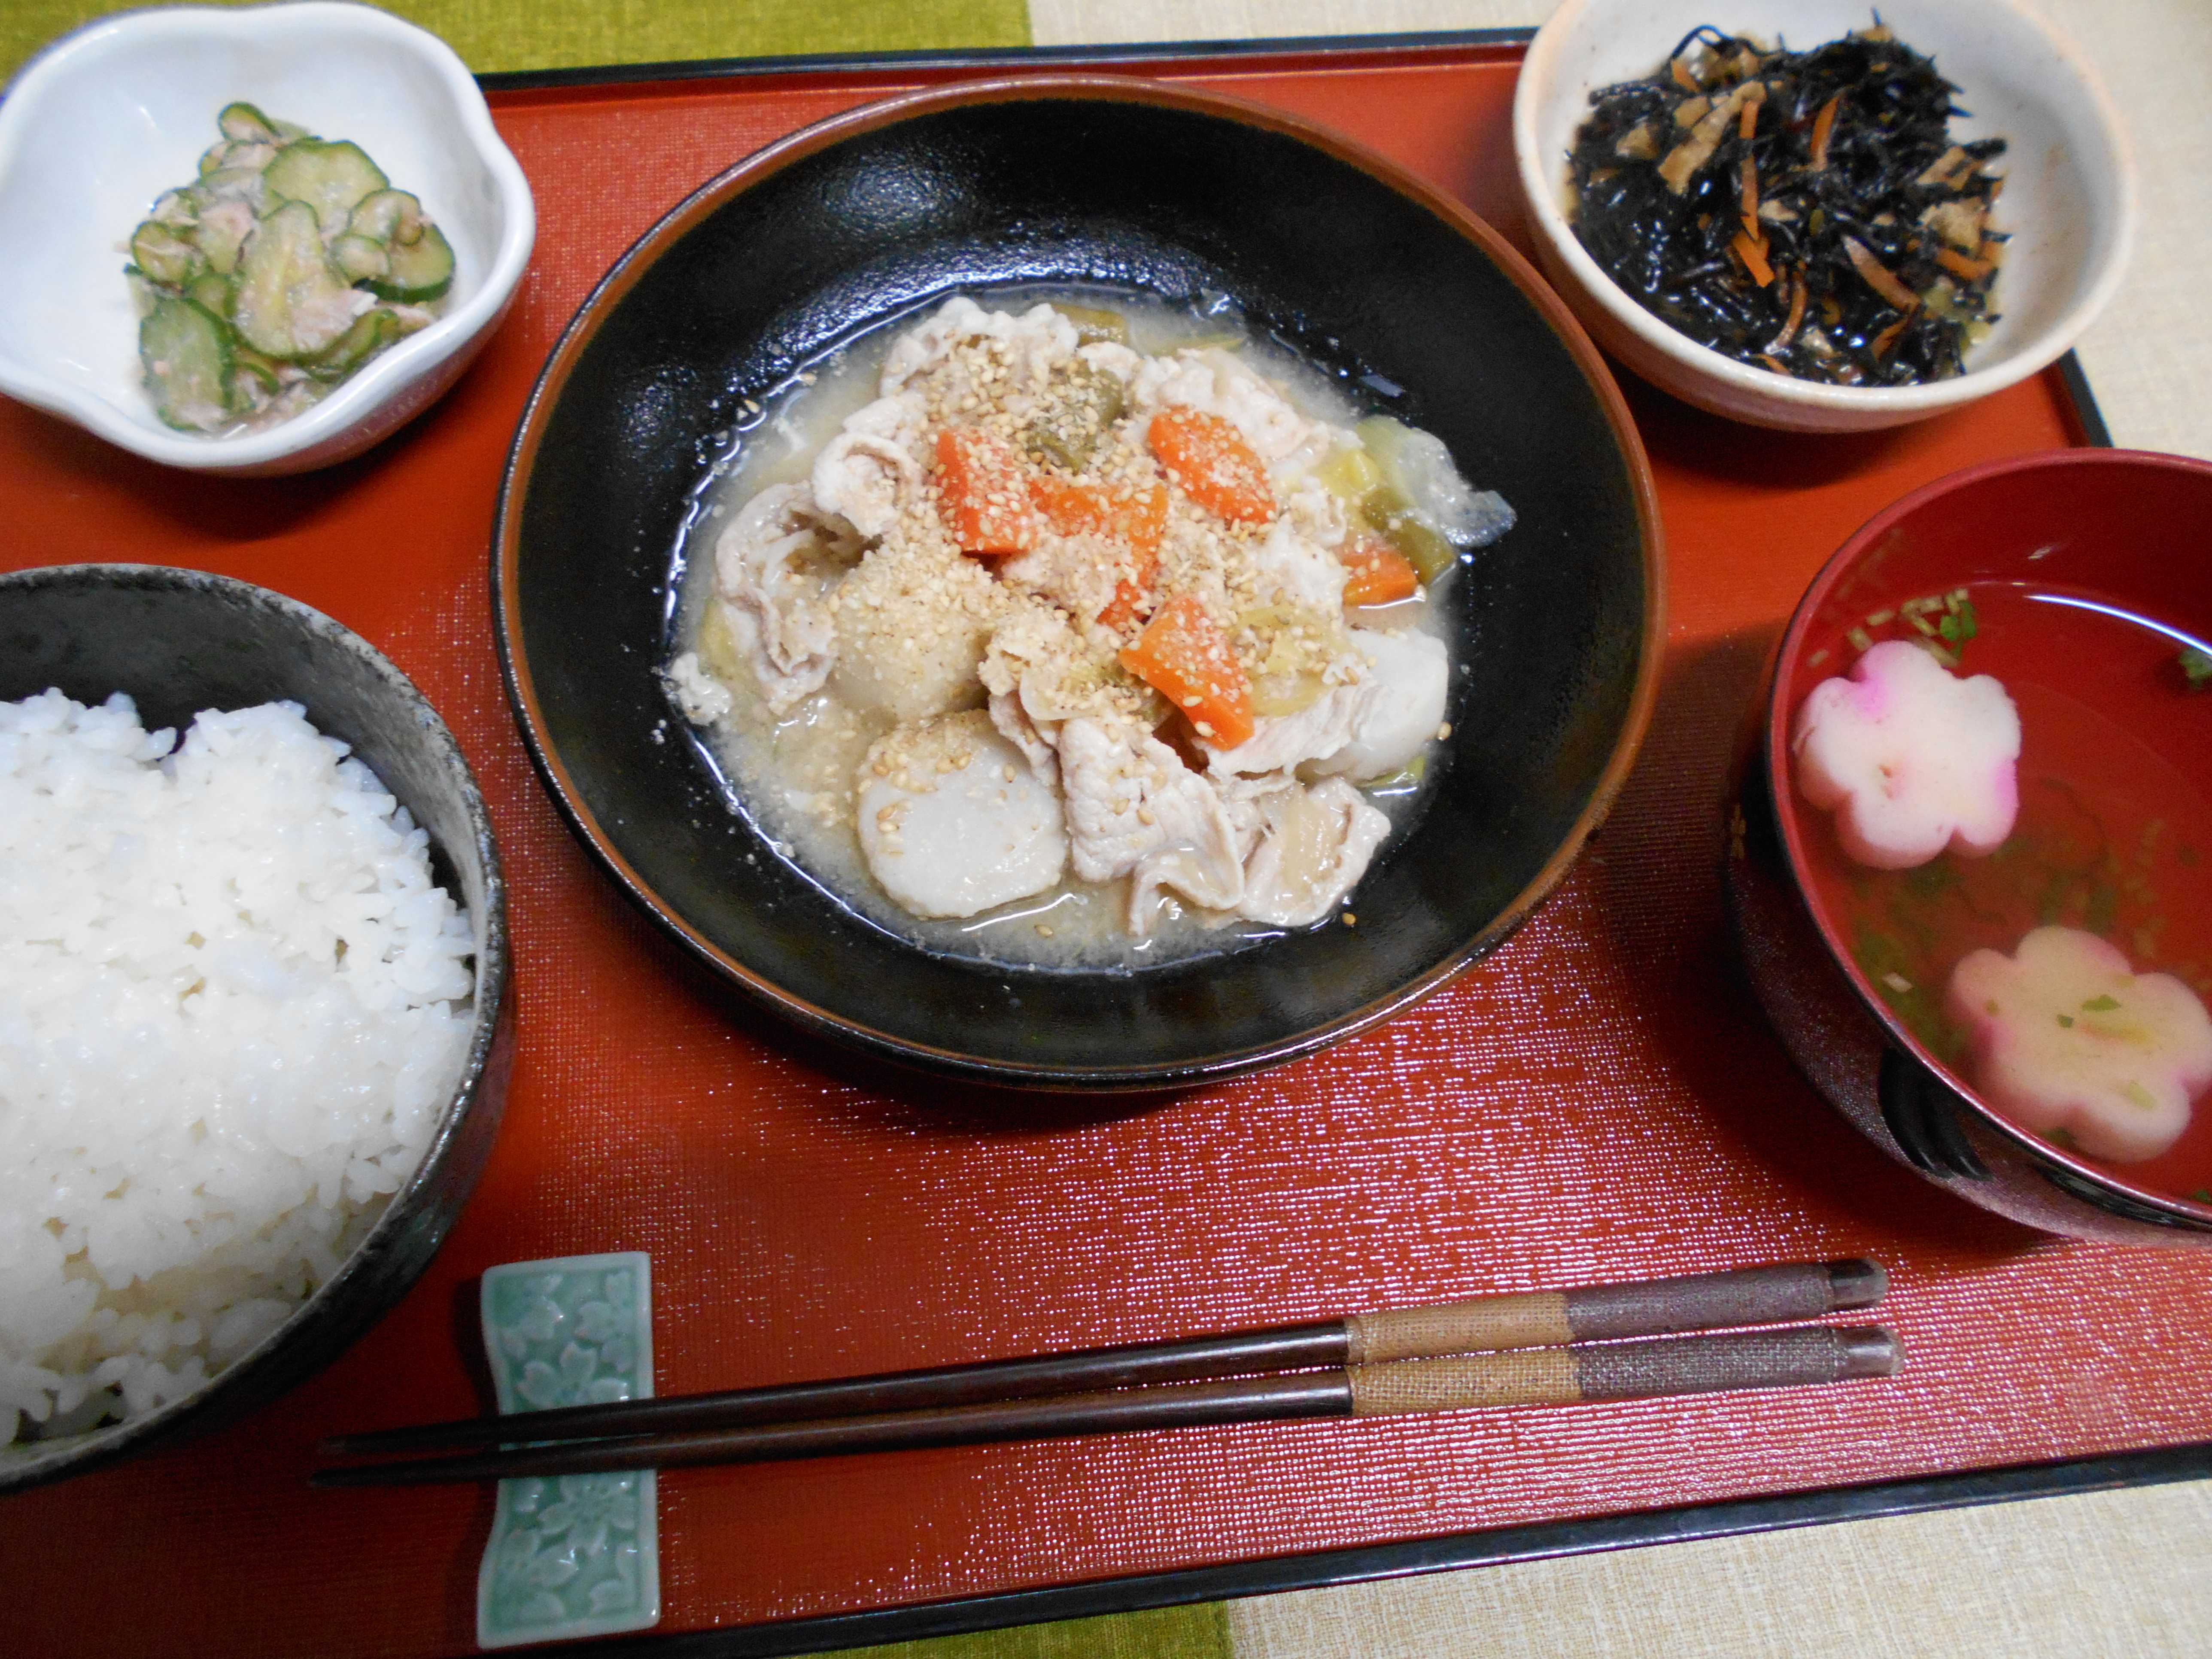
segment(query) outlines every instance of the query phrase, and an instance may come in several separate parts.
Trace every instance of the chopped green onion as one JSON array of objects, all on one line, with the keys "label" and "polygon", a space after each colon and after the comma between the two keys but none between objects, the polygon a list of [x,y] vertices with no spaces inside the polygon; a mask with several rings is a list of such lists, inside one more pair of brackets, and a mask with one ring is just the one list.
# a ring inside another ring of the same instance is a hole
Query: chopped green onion
[{"label": "chopped green onion", "polygon": [[1955,596],[1957,602],[1937,624],[1937,631],[1945,641],[1955,647],[1961,647],[1978,635],[1978,620],[1972,602],[1960,595]]}]

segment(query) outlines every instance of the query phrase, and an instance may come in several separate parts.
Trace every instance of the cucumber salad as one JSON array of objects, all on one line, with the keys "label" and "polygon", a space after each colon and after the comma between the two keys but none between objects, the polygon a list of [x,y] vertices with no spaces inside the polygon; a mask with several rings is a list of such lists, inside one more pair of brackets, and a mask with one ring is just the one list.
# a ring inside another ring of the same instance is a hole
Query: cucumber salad
[{"label": "cucumber salad", "polygon": [[276,422],[300,412],[397,341],[428,324],[453,280],[453,251],[415,196],[398,188],[356,143],[326,141],[240,101],[219,112],[220,140],[200,157],[197,181],[164,192],[131,236],[126,274],[142,303],[139,348],[146,386],[163,422],[177,428],[212,434]]}]

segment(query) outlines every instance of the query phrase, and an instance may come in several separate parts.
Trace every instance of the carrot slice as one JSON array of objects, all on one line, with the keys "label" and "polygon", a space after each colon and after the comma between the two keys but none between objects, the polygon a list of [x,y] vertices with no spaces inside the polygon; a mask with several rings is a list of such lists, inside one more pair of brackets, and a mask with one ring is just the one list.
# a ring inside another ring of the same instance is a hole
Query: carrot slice
[{"label": "carrot slice", "polygon": [[1164,485],[1155,485],[1145,490],[1129,492],[1117,500],[1115,521],[1117,536],[1132,550],[1132,570],[1118,582],[1114,598],[1101,614],[1100,622],[1116,631],[1126,631],[1152,603],[1169,507],[1169,492]]},{"label": "carrot slice", "polygon": [[1938,247],[1934,256],[1938,264],[1946,270],[1968,282],[1978,281],[1995,269],[1995,262],[1974,258],[1947,247]]},{"label": "carrot slice", "polygon": [[1231,521],[1262,524],[1275,518],[1276,507],[1264,464],[1231,422],[1204,411],[1177,404],[1156,416],[1147,429],[1147,444],[1197,504]]},{"label": "carrot slice", "polygon": [[1166,696],[1189,720],[1199,735],[1221,748],[1234,748],[1251,738],[1255,729],[1249,683],[1226,637],[1196,597],[1186,592],[1171,597],[1158,608],[1135,645],[1119,653],[1121,665]]},{"label": "carrot slice", "polygon": [[1766,245],[1763,240],[1756,242],[1740,231],[1733,240],[1732,245],[1759,287],[1763,288],[1771,285],[1775,279],[1774,274],[1765,256]]},{"label": "carrot slice", "polygon": [[1031,497],[1037,511],[1054,532],[1066,536],[1086,534],[1109,538],[1128,548],[1130,572],[1117,583],[1114,597],[1100,615],[1099,622],[1120,633],[1127,630],[1149,605],[1158,571],[1169,505],[1169,493],[1164,485],[1115,490],[1043,475],[1031,483]]},{"label": "carrot slice", "polygon": [[1030,494],[1035,508],[1055,533],[1065,535],[1111,533],[1111,498],[1108,491],[1098,486],[1073,482],[1046,474],[1031,478]]},{"label": "carrot slice", "polygon": [[1847,236],[1843,239],[1845,252],[1862,278],[1888,304],[1899,311],[1909,313],[1917,309],[1920,298],[1858,240]]},{"label": "carrot slice", "polygon": [[1827,153],[1838,110],[1841,94],[1838,94],[1825,103],[1816,116],[1810,143],[1809,170],[1816,172],[1825,169],[1827,164]]},{"label": "carrot slice", "polygon": [[1909,313],[1900,316],[1879,333],[1870,343],[1873,356],[1878,362],[1887,356],[1913,319],[1912,313]]},{"label": "carrot slice", "polygon": [[1804,319],[1808,298],[1807,284],[1802,270],[1792,270],[1788,272],[1791,295],[1789,313],[1783,328],[1768,347],[1769,353],[1784,350],[1793,343]]},{"label": "carrot slice", "polygon": [[1053,532],[1061,535],[1092,534],[1127,541],[1156,556],[1164,532],[1169,498],[1165,486],[1155,484],[1145,489],[1110,488],[1042,475],[1030,482],[1030,500]]},{"label": "carrot slice", "polygon": [[1354,605],[1383,605],[1411,598],[1419,588],[1419,578],[1414,567],[1386,542],[1367,538],[1343,547],[1338,556],[1350,571],[1343,595],[1345,604]]},{"label": "carrot slice", "polygon": [[935,444],[943,514],[963,552],[994,556],[1024,551],[1036,546],[1037,526],[1028,483],[1030,469],[1020,453],[1006,440],[975,428],[940,428]]}]

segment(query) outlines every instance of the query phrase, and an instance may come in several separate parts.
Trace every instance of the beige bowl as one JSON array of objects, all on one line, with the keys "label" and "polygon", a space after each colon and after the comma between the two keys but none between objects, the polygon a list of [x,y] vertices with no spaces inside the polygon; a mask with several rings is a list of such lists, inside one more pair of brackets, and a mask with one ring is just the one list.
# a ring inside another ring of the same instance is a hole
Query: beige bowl
[{"label": "beige bowl", "polygon": [[1709,0],[1566,0],[1531,42],[1516,90],[1513,137],[1531,232],[1545,272],[1599,343],[1644,380],[1706,410],[1761,426],[1805,431],[1859,431],[1902,424],[1960,406],[2035,374],[2064,353],[2112,296],[2123,274],[2136,214],[2135,173],[2116,114],[2082,55],[2017,0],[1900,0],[1881,7],[1881,19],[1959,88],[1953,133],[1966,138],[2002,136],[2008,142],[1997,226],[2012,235],[1993,296],[2001,315],[1959,378],[1901,388],[1862,388],[1817,384],[1771,374],[1697,344],[1656,317],[1608,278],[1578,242],[1562,208],[1569,152],[1594,90],[1651,74],[1689,31],[1705,23],[1802,51],[1869,24],[1864,0],[1741,0],[1717,9]]}]

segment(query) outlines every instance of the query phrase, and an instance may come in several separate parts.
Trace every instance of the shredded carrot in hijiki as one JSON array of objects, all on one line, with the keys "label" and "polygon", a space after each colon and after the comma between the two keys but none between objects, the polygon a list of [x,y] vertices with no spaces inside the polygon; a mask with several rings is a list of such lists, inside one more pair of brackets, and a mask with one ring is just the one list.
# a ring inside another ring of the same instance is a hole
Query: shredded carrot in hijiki
[{"label": "shredded carrot in hijiki", "polygon": [[1753,279],[1760,288],[1766,288],[1775,280],[1774,273],[1765,257],[1766,244],[1763,241],[1755,241],[1747,234],[1740,232],[1734,239],[1732,246],[1742,259]]},{"label": "shredded carrot in hijiki", "polygon": [[1919,297],[1886,267],[1874,253],[1855,238],[1844,238],[1846,252],[1857,272],[1881,297],[1900,312],[1911,313],[1918,309]]},{"label": "shredded carrot in hijiki", "polygon": [[1882,331],[1870,343],[1870,348],[1877,362],[1887,356],[1911,320],[1913,313],[1907,312]]},{"label": "shredded carrot in hijiki", "polygon": [[1989,274],[1995,267],[1993,262],[1980,260],[1959,252],[1948,246],[1937,248],[1934,257],[1942,267],[1954,275],[1969,282],[1977,281]]},{"label": "shredded carrot in hijiki", "polygon": [[1811,171],[1820,171],[1826,166],[1827,151],[1838,112],[1841,94],[1838,94],[1826,102],[1816,116],[1810,143],[1809,159]]},{"label": "shredded carrot in hijiki", "polygon": [[1805,316],[1808,300],[1808,285],[1802,271],[1794,270],[1789,273],[1791,289],[1790,308],[1784,328],[1769,346],[1769,355],[1785,349],[1793,343]]}]

